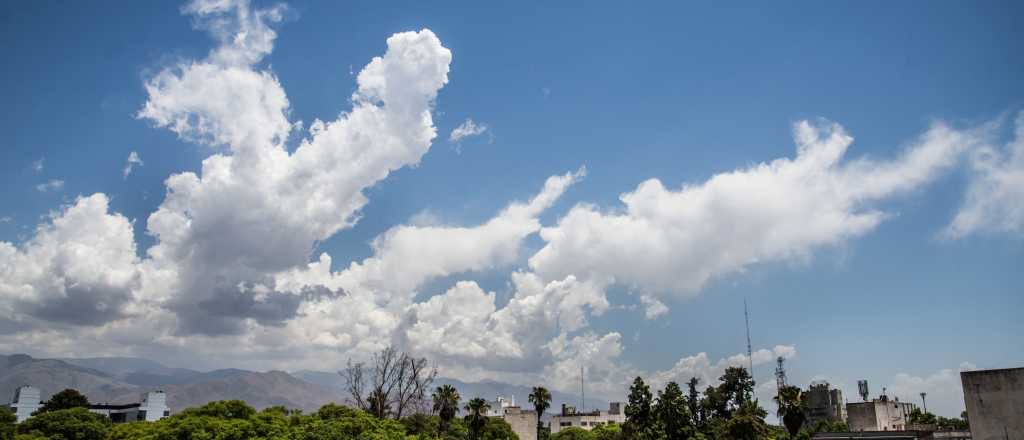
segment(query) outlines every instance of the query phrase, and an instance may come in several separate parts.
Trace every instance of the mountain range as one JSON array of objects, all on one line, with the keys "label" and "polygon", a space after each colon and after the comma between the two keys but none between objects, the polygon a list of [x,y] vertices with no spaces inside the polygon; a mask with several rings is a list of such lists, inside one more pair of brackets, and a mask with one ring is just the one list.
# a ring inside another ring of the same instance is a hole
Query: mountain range
[{"label": "mountain range", "polygon": [[[156,389],[167,392],[168,404],[174,412],[216,400],[241,399],[257,409],[278,405],[310,412],[329,402],[345,402],[344,382],[336,372],[304,370],[294,372],[274,371],[260,372],[237,369],[226,369],[203,371],[170,367],[148,359],[129,357],[38,359],[24,354],[0,355],[0,401],[11,401],[18,386],[31,385],[40,389],[44,399],[65,388],[74,388],[86,395],[93,403],[124,403],[137,402],[142,393]],[[498,396],[514,397],[517,404],[526,408],[533,408],[526,399],[531,390],[527,387],[492,381],[470,383],[439,376],[435,384],[450,384],[456,387],[465,401],[475,396],[493,400]],[[576,405],[579,400],[576,395],[552,391],[552,405],[547,415],[558,410],[561,404]],[[608,402],[588,398],[587,407],[605,409]]]}]

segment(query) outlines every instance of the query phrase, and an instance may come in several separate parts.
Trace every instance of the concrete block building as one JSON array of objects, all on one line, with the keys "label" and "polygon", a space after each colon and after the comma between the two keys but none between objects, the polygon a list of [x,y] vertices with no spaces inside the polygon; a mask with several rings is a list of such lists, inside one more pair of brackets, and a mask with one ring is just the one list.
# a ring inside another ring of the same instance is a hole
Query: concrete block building
[{"label": "concrete block building", "polygon": [[961,372],[961,380],[971,433],[974,440],[993,440],[1020,439],[1024,438],[1024,368],[981,370]]},{"label": "concrete block building", "polygon": [[823,421],[828,422],[847,422],[847,411],[841,390],[831,387],[828,382],[818,382],[811,384],[809,388],[804,392],[804,397],[807,403],[807,418],[806,425],[812,427],[818,423]]},{"label": "concrete block building", "polygon": [[847,420],[850,431],[898,431],[907,430],[910,414],[917,406],[908,402],[901,402],[897,399],[890,399],[883,393],[880,398],[865,402],[851,403],[846,404]]},{"label": "concrete block building", "polygon": [[488,402],[490,407],[486,415],[490,417],[496,417],[501,418],[507,422],[520,440],[537,440],[537,435],[538,417],[535,411],[525,410],[515,405],[514,395],[510,398],[502,396],[498,396],[496,400]]},{"label": "concrete block building", "polygon": [[588,431],[598,426],[606,424],[620,424],[625,423],[626,419],[624,412],[624,405],[620,402],[612,402],[609,406],[609,411],[603,411],[579,412],[574,408],[563,404],[560,414],[553,416],[550,423],[550,430],[552,434],[571,427],[577,427]]}]

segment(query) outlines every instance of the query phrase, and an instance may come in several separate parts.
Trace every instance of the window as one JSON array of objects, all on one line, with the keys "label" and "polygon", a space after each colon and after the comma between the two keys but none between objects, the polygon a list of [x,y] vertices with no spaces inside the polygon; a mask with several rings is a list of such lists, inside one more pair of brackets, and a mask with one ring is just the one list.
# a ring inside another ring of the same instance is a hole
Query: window
[{"label": "window", "polygon": [[565,421],[561,422],[560,421],[560,426],[566,427],[566,426],[570,427],[572,426],[572,422],[570,421],[567,422]]},{"label": "window", "polygon": [[142,410],[139,410],[137,414],[137,419],[138,421],[142,421],[146,420],[146,411]]}]

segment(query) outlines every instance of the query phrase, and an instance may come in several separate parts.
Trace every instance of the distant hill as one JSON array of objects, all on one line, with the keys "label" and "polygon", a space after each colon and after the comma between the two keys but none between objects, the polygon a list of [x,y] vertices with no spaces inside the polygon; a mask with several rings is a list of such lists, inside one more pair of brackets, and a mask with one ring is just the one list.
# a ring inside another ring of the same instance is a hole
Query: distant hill
[{"label": "distant hill", "polygon": [[151,361],[135,358],[36,359],[26,355],[0,356],[0,401],[10,402],[16,388],[23,385],[32,385],[40,389],[44,399],[65,388],[74,388],[84,393],[94,403],[122,403],[137,402],[141,393],[155,389],[162,389],[167,393],[168,405],[175,411],[217,400],[240,399],[257,408],[279,405],[311,411],[327,403],[343,400],[341,394],[335,390],[302,380],[280,371],[273,371],[265,373],[231,369],[207,372],[170,368]]},{"label": "distant hill", "polygon": [[[240,399],[257,408],[279,405],[310,412],[329,402],[345,402],[344,381],[336,372],[305,370],[289,373],[281,371],[259,372],[237,369],[224,369],[205,372],[181,368],[173,368],[144,358],[124,357],[51,359],[36,359],[24,354],[0,355],[0,402],[10,402],[16,388],[23,385],[32,385],[39,388],[45,398],[65,388],[74,388],[84,393],[94,403],[135,403],[143,392],[159,389],[166,391],[169,406],[175,411],[217,400]],[[450,384],[458,389],[464,400],[479,396],[492,401],[498,396],[514,397],[517,404],[530,410],[532,406],[528,401],[530,387],[491,381],[471,383],[449,378],[438,378],[435,385]],[[560,410],[562,403],[575,406],[579,405],[579,396],[553,391],[552,405],[544,419]],[[598,399],[588,398],[586,407],[590,409],[607,409],[608,402]]]}]

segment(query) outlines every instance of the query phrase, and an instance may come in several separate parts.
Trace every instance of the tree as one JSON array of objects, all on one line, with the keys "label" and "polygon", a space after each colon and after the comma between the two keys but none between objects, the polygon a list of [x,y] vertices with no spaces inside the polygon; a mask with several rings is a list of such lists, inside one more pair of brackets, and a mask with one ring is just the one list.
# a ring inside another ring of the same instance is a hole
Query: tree
[{"label": "tree", "polygon": [[679,385],[675,382],[669,382],[663,391],[659,391],[657,401],[654,407],[654,412],[667,440],[685,440],[693,434],[693,428],[686,400]]},{"label": "tree", "polygon": [[41,412],[17,425],[19,433],[40,435],[50,438],[65,440],[104,440],[112,424],[110,419],[103,415],[90,412],[87,408],[76,407],[68,409],[63,409]]},{"label": "tree", "polygon": [[649,387],[640,377],[636,377],[631,387],[627,405],[625,409],[625,414],[627,420],[623,429],[625,436],[632,439],[642,440],[654,438],[655,421],[652,408],[652,403],[653,397]]},{"label": "tree", "polygon": [[88,408],[90,404],[87,398],[75,389],[64,389],[49,398],[36,413],[42,413],[54,411],[81,407]]},{"label": "tree", "polygon": [[746,400],[734,411],[733,415],[720,425],[721,429],[719,434],[716,438],[732,440],[761,440],[769,438],[771,431],[770,427],[765,423],[764,418],[768,413],[758,405],[756,401],[750,400]]},{"label": "tree", "polygon": [[345,370],[339,372],[345,382],[347,391],[353,404],[379,418],[386,418],[392,415],[396,420],[412,412],[421,411],[427,409],[426,394],[437,375],[437,368],[429,368],[427,358],[417,358],[407,353],[400,353],[392,347],[388,347],[373,355],[372,368],[368,368],[363,362],[353,363],[350,359]]},{"label": "tree", "polygon": [[0,440],[11,440],[15,437],[17,419],[16,415],[6,406],[2,406],[0,409]]},{"label": "tree", "polygon": [[551,436],[551,440],[595,440],[595,434],[591,432],[578,427],[570,427],[561,430]]},{"label": "tree", "polygon": [[727,401],[730,411],[734,411],[739,408],[752,397],[755,384],[748,371],[742,367],[728,367],[719,379],[721,383],[718,387],[721,394]]},{"label": "tree", "polygon": [[541,432],[543,428],[543,424],[541,420],[543,414],[550,406],[552,397],[550,392],[544,387],[533,387],[532,391],[528,398],[529,402],[533,404],[537,415],[537,438],[541,439]]},{"label": "tree", "polygon": [[919,408],[914,408],[911,412],[909,416],[909,424],[915,424],[926,425],[937,424],[937,419],[935,415],[929,412],[924,412]]},{"label": "tree", "polygon": [[778,391],[778,395],[773,398],[778,406],[777,414],[783,423],[791,437],[795,437],[803,425],[806,419],[806,403],[802,392],[798,386],[785,386]]},{"label": "tree", "polygon": [[692,423],[695,427],[699,428],[703,427],[706,422],[706,420],[700,400],[700,394],[697,388],[699,381],[696,377],[693,377],[687,382],[688,388],[687,404],[692,418]]},{"label": "tree", "polygon": [[461,398],[456,388],[449,384],[445,384],[436,388],[432,396],[433,404],[433,412],[439,416],[440,420],[440,428],[441,434],[447,434],[452,420],[458,411],[459,406],[459,402]]},{"label": "tree", "polygon": [[465,409],[467,412],[465,419],[468,425],[470,433],[470,439],[475,440],[481,440],[484,427],[486,426],[488,417],[485,415],[490,408],[488,402],[481,398],[477,397],[472,399],[466,404]]}]

